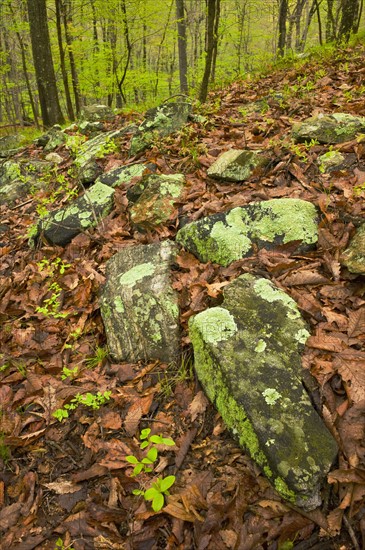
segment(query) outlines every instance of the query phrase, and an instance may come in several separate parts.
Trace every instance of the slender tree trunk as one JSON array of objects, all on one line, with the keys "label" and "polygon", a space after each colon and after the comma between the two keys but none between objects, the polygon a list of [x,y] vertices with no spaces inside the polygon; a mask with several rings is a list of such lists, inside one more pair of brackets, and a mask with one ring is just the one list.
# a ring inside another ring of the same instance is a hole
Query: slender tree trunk
[{"label": "slender tree trunk", "polygon": [[186,26],[186,22],[184,0],[176,0],[176,15],[177,21],[178,43],[179,74],[180,80],[180,90],[182,94],[188,93],[188,87],[187,72],[188,68],[187,57],[187,43]]},{"label": "slender tree trunk", "polygon": [[159,80],[159,75],[161,59],[161,55],[162,47],[164,43],[166,36],[168,26],[170,21],[171,13],[173,5],[173,0],[172,0],[169,8],[168,17],[163,32],[158,48],[157,60],[156,65],[156,76],[154,90],[154,97],[157,97]]},{"label": "slender tree trunk", "polygon": [[342,0],[341,7],[341,18],[338,35],[338,39],[348,42],[351,33],[357,24],[358,18],[359,4],[359,0]]},{"label": "slender tree trunk", "polygon": [[80,98],[78,77],[76,67],[76,65],[73,53],[72,40],[71,36],[69,32],[68,23],[71,22],[71,9],[70,5],[69,0],[62,0],[61,8],[62,12],[63,24],[64,28],[65,40],[67,45],[67,49],[69,57],[72,84],[76,113],[79,114],[81,106],[81,102]]},{"label": "slender tree trunk", "polygon": [[68,77],[65,60],[65,53],[63,45],[62,31],[61,12],[61,0],[55,0],[56,16],[56,23],[58,43],[61,69],[64,87],[65,93],[67,110],[68,116],[70,120],[74,120],[75,118],[73,107],[71,99]]},{"label": "slender tree trunk", "polygon": [[213,51],[212,60],[212,64],[210,81],[213,83],[215,82],[216,63],[217,59],[218,51],[218,40],[219,32],[220,10],[220,0],[216,0],[216,11],[214,27]]},{"label": "slender tree trunk", "polygon": [[31,41],[38,91],[43,123],[45,127],[49,127],[57,123],[63,123],[64,119],[60,107],[57,87],[52,56],[48,26],[46,6],[46,0],[27,0],[28,14],[29,18]]},{"label": "slender tree trunk", "polygon": [[202,81],[200,89],[199,100],[203,103],[206,101],[208,92],[208,86],[211,75],[213,57],[216,38],[214,35],[214,31],[216,27],[216,18],[219,17],[219,0],[206,0],[207,4],[207,12],[206,35],[206,48],[205,67]]},{"label": "slender tree trunk", "polygon": [[285,54],[286,35],[286,26],[288,10],[288,0],[280,0],[279,13],[279,23],[278,46],[278,56],[281,57]]}]

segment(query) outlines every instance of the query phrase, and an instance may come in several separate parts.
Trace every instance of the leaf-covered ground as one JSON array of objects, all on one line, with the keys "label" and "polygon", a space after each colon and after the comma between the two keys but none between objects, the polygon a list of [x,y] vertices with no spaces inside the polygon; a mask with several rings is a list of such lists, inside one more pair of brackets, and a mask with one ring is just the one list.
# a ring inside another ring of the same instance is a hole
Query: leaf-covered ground
[{"label": "leaf-covered ground", "polygon": [[[66,249],[43,245],[32,251],[27,244],[27,231],[37,218],[36,209],[52,192],[30,196],[12,208],[2,207],[0,291],[1,300],[0,427],[0,548],[18,550],[67,548],[82,549],[181,549],[218,550],[359,549],[365,547],[365,461],[364,450],[365,398],[365,278],[350,274],[338,261],[356,226],[364,219],[365,169],[365,141],[357,140],[332,147],[346,155],[347,169],[327,175],[320,172],[317,159],[330,148],[316,144],[293,145],[289,134],[293,123],[316,113],[345,112],[365,116],[364,47],[358,44],[354,49],[342,50],[321,61],[309,58],[298,68],[284,68],[258,80],[237,83],[212,95],[204,113],[208,123],[191,122],[179,135],[159,141],[138,159],[156,164],[158,173],[185,172],[188,183],[186,195],[168,226],[142,232],[131,226],[127,211],[126,189],[117,189],[114,211],[94,231],[80,235]],[[223,285],[248,270],[269,278],[295,298],[312,329],[303,362],[319,383],[313,399],[339,446],[339,458],[329,475],[322,508],[310,513],[296,510],[281,500],[245,453],[240,450],[205,397],[194,376],[186,327],[189,316],[219,302]],[[183,358],[182,365],[148,364],[114,364],[105,352],[106,342],[97,299],[108,259],[124,247],[174,237],[181,219],[195,219],[253,201],[292,196],[314,202],[322,213],[319,246],[315,252],[295,257],[288,248],[267,252],[263,250],[226,268],[201,263],[185,251],[179,255],[173,283],[180,294]],[[254,177],[244,184],[222,184],[206,177],[206,170],[220,153],[232,147],[269,150],[272,161],[264,176]],[[175,446],[162,446],[153,472],[131,477],[133,467],[125,459],[129,454],[141,458],[139,435],[142,428],[175,440]],[[131,492],[150,487],[155,477],[177,476],[165,506],[160,512],[154,513],[149,502]],[[93,393],[111,391],[111,399],[96,409],[81,404],[69,412],[69,417],[60,422],[51,414],[71,403],[77,394]],[[137,160],[128,157],[129,135],[119,150],[101,161],[105,170]],[[71,153],[62,147],[57,152],[65,159],[58,170],[72,184]],[[32,159],[44,158],[43,150],[29,147],[25,154]],[[121,116],[115,126],[125,125],[129,121]],[[66,201],[60,193],[54,207]],[[54,294],[60,304],[51,305]]]}]

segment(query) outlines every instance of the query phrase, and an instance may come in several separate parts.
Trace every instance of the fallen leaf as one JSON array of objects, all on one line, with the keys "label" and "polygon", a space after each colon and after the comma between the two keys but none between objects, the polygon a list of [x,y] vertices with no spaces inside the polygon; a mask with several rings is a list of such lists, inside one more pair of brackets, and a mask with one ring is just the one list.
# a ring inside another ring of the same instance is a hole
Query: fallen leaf
[{"label": "fallen leaf", "polygon": [[82,487],[82,485],[78,485],[73,483],[74,482],[63,480],[53,482],[49,483],[43,483],[43,485],[49,489],[57,494],[61,494],[59,495],[73,493],[79,491]]}]

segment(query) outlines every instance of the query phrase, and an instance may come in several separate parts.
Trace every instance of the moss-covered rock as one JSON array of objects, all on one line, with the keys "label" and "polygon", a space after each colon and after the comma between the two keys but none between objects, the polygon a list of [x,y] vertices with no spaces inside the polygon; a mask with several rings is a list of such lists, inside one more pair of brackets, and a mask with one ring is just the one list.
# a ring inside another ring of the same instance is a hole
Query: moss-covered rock
[{"label": "moss-covered rock", "polygon": [[328,152],[318,157],[318,161],[320,172],[324,173],[334,171],[332,170],[337,170],[341,169],[344,165],[345,157],[343,154],[338,151],[328,151]]},{"label": "moss-covered rock", "polygon": [[138,164],[129,165],[125,166],[121,166],[109,171],[104,173],[96,180],[102,183],[111,187],[116,187],[120,185],[129,183],[133,178],[141,176],[146,168],[145,164],[140,163]]},{"label": "moss-covered rock", "polygon": [[81,144],[78,150],[74,163],[79,169],[89,162],[99,158],[103,158],[109,154],[116,151],[117,147],[115,140],[123,134],[123,131],[119,130],[107,132],[98,135],[91,139]]},{"label": "moss-covered rock", "polygon": [[257,151],[239,150],[231,149],[220,155],[217,159],[210,167],[207,172],[208,176],[230,182],[246,181],[252,174],[265,166],[269,161],[268,157]]},{"label": "moss-covered rock", "polygon": [[342,256],[342,263],[347,267],[350,272],[358,274],[365,274],[365,223],[363,223],[357,230],[354,236],[351,241],[349,246],[344,252]]},{"label": "moss-covered rock", "polygon": [[24,139],[24,136],[17,134],[14,134],[0,137],[0,158],[7,158],[14,155],[21,150],[21,145]]},{"label": "moss-covered rock", "polygon": [[203,262],[211,261],[226,266],[233,262],[251,254],[253,250],[253,245],[265,248],[273,248],[280,245],[298,241],[298,250],[309,250],[318,240],[317,213],[315,206],[311,203],[300,199],[274,199],[235,208],[225,213],[216,214],[186,225],[177,233],[176,240],[188,250],[194,254]]},{"label": "moss-covered rock", "polygon": [[38,224],[38,229],[37,234],[33,237],[32,242],[37,241],[40,237],[53,244],[63,246],[67,244],[77,235],[83,231],[96,226],[100,220],[109,214],[113,206],[113,200],[114,190],[111,188],[100,183],[95,183],[81,196],[68,206],[54,211],[47,217],[41,220]]},{"label": "moss-covered rock", "polygon": [[85,106],[81,109],[79,121],[95,122],[104,121],[111,121],[115,119],[115,115],[112,109],[106,105],[100,104],[92,104],[94,105]]},{"label": "moss-covered rock", "polygon": [[358,133],[365,133],[365,117],[359,117],[344,113],[335,113],[330,115],[325,115],[321,114],[307,119],[293,126],[292,131],[293,138],[298,142],[316,140],[321,143],[333,144],[345,142],[354,139]]},{"label": "moss-covered rock", "polygon": [[35,191],[47,187],[51,170],[54,166],[54,162],[40,161],[20,161],[8,160],[0,163],[0,204],[13,204],[18,199],[23,197],[28,193],[33,190]]},{"label": "moss-covered rock", "polygon": [[336,444],[315,410],[302,384],[301,352],[309,333],[296,304],[290,297],[267,280],[249,275],[242,275],[224,289],[224,303],[219,307],[211,308],[191,318],[189,325],[189,333],[194,349],[195,369],[207,395],[217,408],[227,426],[242,446],[262,469],[282,497],[306,509],[313,509],[320,504],[320,486],[337,453]]},{"label": "moss-covered rock", "polygon": [[188,102],[174,102],[172,103],[166,103],[149,110],[145,114],[145,119],[139,127],[136,133],[132,138],[130,148],[130,156],[133,156],[143,151],[152,144],[155,136],[163,137],[179,130],[187,121],[192,105]]},{"label": "moss-covered rock", "polygon": [[153,227],[168,222],[176,211],[175,203],[181,199],[185,185],[185,178],[183,174],[174,174],[172,175],[149,175],[142,179],[137,185],[140,190],[143,186],[143,189],[136,201],[130,209],[130,215],[132,221],[135,225]]},{"label": "moss-covered rock", "polygon": [[168,240],[160,243],[125,248],[109,260],[106,265],[107,280],[101,295],[100,304],[110,352],[116,361],[146,361],[158,359],[164,362],[173,362],[179,356],[179,313],[177,293],[172,289],[170,281],[170,269],[177,251],[176,245]]}]

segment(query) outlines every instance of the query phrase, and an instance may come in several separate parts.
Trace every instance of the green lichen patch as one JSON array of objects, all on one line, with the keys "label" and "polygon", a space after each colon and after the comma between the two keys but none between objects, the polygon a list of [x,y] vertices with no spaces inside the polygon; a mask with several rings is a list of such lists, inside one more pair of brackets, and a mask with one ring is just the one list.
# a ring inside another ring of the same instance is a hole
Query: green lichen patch
[{"label": "green lichen patch", "polygon": [[341,143],[354,139],[358,133],[365,133],[365,117],[359,117],[344,113],[335,113],[330,115],[325,115],[321,114],[307,119],[293,126],[292,131],[293,138],[299,142],[303,142],[312,140],[316,140],[322,143],[334,144]]},{"label": "green lichen patch", "polygon": [[298,250],[306,250],[316,243],[318,238],[317,213],[315,206],[309,202],[298,199],[274,199],[235,208],[224,214],[219,213],[186,225],[177,234],[176,240],[188,250],[194,254],[203,262],[211,261],[226,266],[233,262],[251,254],[254,245],[267,248],[298,241]]},{"label": "green lichen patch", "polygon": [[336,169],[340,169],[343,165],[345,160],[345,156],[338,151],[328,151],[328,152],[318,157],[319,169],[321,173],[329,172]]},{"label": "green lichen patch", "polygon": [[133,178],[141,176],[146,168],[146,165],[142,164],[135,164],[127,166],[121,166],[103,174],[97,178],[96,182],[100,182],[113,188],[122,185],[128,184]]},{"label": "green lichen patch", "polygon": [[176,292],[172,289],[170,279],[170,267],[174,260],[177,250],[176,245],[169,241],[159,243],[126,248],[114,256],[107,262],[106,269],[107,280],[102,292],[100,301],[102,314],[109,347],[112,356],[118,361],[146,361],[158,359],[164,362],[171,362],[177,358],[179,350],[179,317],[178,298]]},{"label": "green lichen patch", "polygon": [[259,151],[239,150],[232,149],[221,154],[218,158],[207,171],[208,176],[230,182],[233,181],[235,182],[247,180],[257,168],[265,166],[268,162],[270,160]]},{"label": "green lichen patch", "polygon": [[74,163],[76,167],[80,169],[89,162],[98,158],[102,158],[117,148],[114,140],[121,136],[121,131],[117,130],[103,133],[81,144],[77,148],[77,154]]},{"label": "green lichen patch", "polygon": [[301,381],[301,352],[303,345],[297,338],[308,333],[306,325],[292,299],[268,281],[247,274],[239,277],[225,288],[223,305],[201,312],[189,320],[189,333],[194,349],[195,369],[207,395],[216,406],[226,424],[241,445],[260,466],[283,497],[307,509],[315,508],[320,502],[320,486],[334,459],[337,451],[336,444],[314,409]]},{"label": "green lichen patch", "polygon": [[97,225],[101,219],[108,215],[112,208],[114,191],[113,189],[101,183],[96,183],[87,190],[86,192],[67,207],[54,211],[50,215],[39,222],[39,233],[49,242],[62,246],[68,243],[78,234],[82,231]]},{"label": "green lichen patch", "polygon": [[342,256],[341,261],[347,268],[351,272],[357,274],[365,274],[365,222],[361,225],[360,225],[351,241],[349,246],[344,252]]},{"label": "green lichen patch", "polygon": [[175,174],[173,175],[151,175],[144,178],[136,185],[141,191],[136,201],[132,206],[130,210],[131,220],[137,225],[157,226],[170,220],[176,212],[175,203],[181,198],[184,191],[185,183],[185,177],[181,174]]}]

